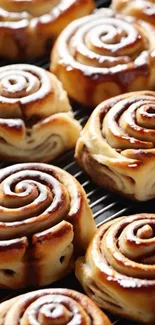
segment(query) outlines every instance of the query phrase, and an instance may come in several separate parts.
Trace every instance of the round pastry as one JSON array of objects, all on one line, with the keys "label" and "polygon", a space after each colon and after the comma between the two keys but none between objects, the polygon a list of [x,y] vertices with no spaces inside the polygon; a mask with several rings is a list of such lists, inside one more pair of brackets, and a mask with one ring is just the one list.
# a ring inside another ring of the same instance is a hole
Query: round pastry
[{"label": "round pastry", "polygon": [[7,58],[14,60],[35,58],[47,54],[51,48],[53,42],[62,30],[73,20],[77,18],[91,13],[95,6],[93,0],[21,0],[0,0],[0,57]]},{"label": "round pastry", "polygon": [[154,25],[155,27],[155,0],[137,0],[139,1],[131,0],[113,0],[112,3],[112,8],[117,11],[127,15],[133,16],[139,19],[141,19],[150,23]]},{"label": "round pastry", "polygon": [[155,197],[155,131],[154,127],[155,123],[155,92],[147,91],[135,92],[122,95],[110,99],[102,103],[95,109],[83,130],[77,143],[75,156],[82,168],[88,173],[95,183],[133,199],[140,201],[145,201]]},{"label": "round pastry", "polygon": [[100,228],[89,246],[87,253],[85,258],[79,258],[76,264],[76,274],[88,295],[102,308],[118,315],[132,319],[145,324],[155,324],[155,253],[155,215],[149,214],[140,214],[127,217],[120,218],[107,223]]},{"label": "round pastry", "polygon": [[66,289],[46,289],[27,293],[23,295],[17,297],[4,302],[0,304],[0,325],[16,325],[20,324],[25,325],[46,325],[50,324],[54,325],[61,324],[65,325],[69,324],[82,325],[111,325],[111,323],[103,312],[86,296],[78,292],[72,290]]},{"label": "round pastry", "polygon": [[67,96],[60,83],[55,76],[45,70],[35,66],[19,64],[0,68],[0,159],[16,161],[48,161],[53,159],[65,151],[74,147],[79,136],[81,128],[79,124],[73,117]]},{"label": "round pastry", "polygon": [[57,167],[44,164],[30,163],[32,164],[20,164],[5,168],[0,170],[0,288],[17,288],[31,286],[40,286],[48,284],[63,277],[72,269],[74,256],[85,250],[96,229],[91,210],[90,210],[84,190],[74,177]]},{"label": "round pastry", "polygon": [[70,97],[83,104],[94,107],[106,99],[120,94],[126,92],[138,90],[152,89],[155,88],[155,28],[147,23],[117,14],[113,11],[109,9],[100,9],[93,14],[77,20],[69,25],[61,34],[58,38],[53,49],[51,57],[51,70],[62,82]]}]

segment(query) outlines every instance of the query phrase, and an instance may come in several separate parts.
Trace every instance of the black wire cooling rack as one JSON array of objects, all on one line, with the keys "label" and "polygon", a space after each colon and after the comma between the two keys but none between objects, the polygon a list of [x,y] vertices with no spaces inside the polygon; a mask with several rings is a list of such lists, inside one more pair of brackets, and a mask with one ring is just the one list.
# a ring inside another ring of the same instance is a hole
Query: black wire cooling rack
[{"label": "black wire cooling rack", "polygon": [[[120,216],[133,214],[143,212],[155,212],[154,206],[155,200],[150,201],[147,203],[138,203],[127,200],[121,197],[111,193],[104,189],[96,186],[90,179],[80,168],[77,164],[74,159],[74,151],[70,151],[65,154],[58,159],[52,163],[62,168],[70,173],[81,183],[87,194],[90,204],[91,209],[92,209],[97,226],[101,225],[107,220],[113,219]],[[82,289],[79,284],[74,275],[70,275],[62,280],[51,285],[50,287],[65,287],[78,290],[82,292]],[[87,108],[77,105],[79,104],[72,103],[75,118],[84,126],[91,112]],[[135,325],[136,323],[108,315],[112,321],[112,324],[125,325]],[[40,60],[29,62],[48,70],[49,64],[49,58],[45,58]],[[2,301],[23,292],[19,291],[14,292],[8,295],[8,293],[1,291],[0,293],[1,301]],[[108,7],[110,4],[110,0],[97,0],[96,3],[98,8],[104,7]],[[3,60],[0,62],[0,66],[5,65],[10,63]],[[0,167],[4,167],[6,164],[2,162],[1,163]]]}]

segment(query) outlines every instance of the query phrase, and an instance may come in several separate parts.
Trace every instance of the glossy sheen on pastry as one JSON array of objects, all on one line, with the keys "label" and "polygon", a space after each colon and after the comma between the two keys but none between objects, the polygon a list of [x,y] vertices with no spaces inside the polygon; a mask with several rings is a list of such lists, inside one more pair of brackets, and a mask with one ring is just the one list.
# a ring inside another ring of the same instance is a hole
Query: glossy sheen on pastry
[{"label": "glossy sheen on pastry", "polygon": [[52,52],[51,61],[51,71],[55,73],[62,82],[70,97],[79,102],[93,107],[100,103],[107,98],[131,91],[155,88],[155,28],[147,23],[136,20],[133,18],[118,14],[109,9],[100,9],[93,14],[77,20],[69,25],[61,34],[56,42]]},{"label": "glossy sheen on pastry", "polygon": [[102,103],[95,109],[83,130],[76,146],[76,158],[81,166],[97,184],[104,186],[113,191],[124,195],[129,198],[141,201],[145,201],[155,197],[155,131],[154,127],[155,123],[155,92],[144,91],[142,92],[135,92],[126,94],[112,98]]},{"label": "glossy sheen on pastry", "polygon": [[141,323],[155,325],[155,257],[154,253],[155,247],[155,215],[145,214],[131,216],[120,218],[107,223],[101,227],[95,236],[89,247],[85,258],[79,258],[76,265],[76,274],[88,295],[102,308],[118,315],[136,320]]},{"label": "glossy sheen on pastry", "polygon": [[53,159],[65,151],[74,147],[79,136],[81,128],[79,124],[73,117],[67,96],[61,84],[54,75],[41,68],[29,65],[18,64],[0,68],[0,159],[19,161],[48,161]]},{"label": "glossy sheen on pastry", "polygon": [[73,254],[78,255],[80,252],[85,250],[96,229],[91,210],[90,210],[84,190],[74,177],[57,167],[44,164],[30,163],[32,164],[20,164],[0,170],[0,287],[15,288],[31,286],[40,286],[48,284],[63,277],[72,267]]},{"label": "glossy sheen on pastry", "polygon": [[73,20],[77,18],[91,13],[95,6],[93,0],[21,0],[0,0],[0,57],[16,60],[21,59],[35,58],[47,54],[51,48],[53,42],[62,30]]},{"label": "glossy sheen on pastry", "polygon": [[139,0],[137,1],[133,0],[113,0],[112,3],[112,7],[113,9],[126,15],[129,15],[148,22],[154,25],[155,27],[155,0]]},{"label": "glossy sheen on pastry", "polygon": [[72,290],[66,289],[46,289],[27,293],[21,296],[11,299],[0,304],[0,325],[18,325],[19,323],[23,325],[54,325],[61,324],[65,325],[69,324],[82,325],[111,325],[111,323],[103,312],[86,296],[78,292]]}]

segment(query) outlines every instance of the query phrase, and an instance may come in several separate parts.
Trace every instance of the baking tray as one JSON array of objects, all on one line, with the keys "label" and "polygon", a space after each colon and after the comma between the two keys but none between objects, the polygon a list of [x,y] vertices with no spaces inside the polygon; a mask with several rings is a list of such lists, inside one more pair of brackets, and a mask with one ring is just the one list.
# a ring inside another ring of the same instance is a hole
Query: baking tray
[{"label": "baking tray", "polygon": [[[143,212],[154,212],[155,200],[150,201],[145,203],[139,203],[130,201],[123,198],[117,195],[113,194],[102,188],[96,186],[90,179],[79,167],[74,159],[74,151],[70,151],[61,156],[56,160],[52,163],[62,168],[70,173],[81,183],[87,194],[90,204],[97,226],[102,225],[106,220],[110,220],[116,218],[120,216],[133,214]],[[82,288],[73,274],[72,274],[62,280],[55,283],[48,287],[64,287],[77,290],[83,292]],[[72,102],[73,109],[75,118],[84,126],[91,112],[87,108]],[[28,289],[23,291],[24,290],[10,292],[1,290],[0,293],[0,301],[3,301],[7,299],[22,293],[28,291]],[[112,322],[112,324],[125,325],[136,325],[136,323],[130,321],[124,320],[114,316],[108,314],[108,315]],[[48,70],[49,64],[49,58],[44,58],[36,61],[27,62],[33,64],[34,64]],[[104,7],[108,7],[110,4],[110,0],[97,0],[96,3],[98,8]],[[4,60],[0,60],[0,67],[11,63]],[[5,167],[7,164],[4,162],[0,162],[0,168]],[[29,288],[29,291],[34,289]]]}]

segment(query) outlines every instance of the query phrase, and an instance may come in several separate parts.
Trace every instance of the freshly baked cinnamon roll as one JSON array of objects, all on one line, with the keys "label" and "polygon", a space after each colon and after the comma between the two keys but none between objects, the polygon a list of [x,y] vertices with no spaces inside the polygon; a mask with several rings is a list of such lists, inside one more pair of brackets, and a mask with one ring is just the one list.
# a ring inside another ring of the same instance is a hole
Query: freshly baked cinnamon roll
[{"label": "freshly baked cinnamon roll", "polygon": [[66,289],[46,289],[27,293],[23,295],[17,297],[4,302],[0,304],[0,325],[18,325],[19,323],[23,325],[46,325],[50,324],[54,325],[61,324],[65,325],[69,324],[88,325],[111,325],[111,323],[103,312],[86,296],[78,292],[72,290]]},{"label": "freshly baked cinnamon roll", "polygon": [[112,3],[112,7],[113,9],[126,15],[129,15],[148,22],[154,25],[155,27],[155,0],[137,0],[139,1],[131,0],[113,0]]},{"label": "freshly baked cinnamon roll", "polygon": [[40,286],[48,284],[63,277],[72,269],[74,257],[86,249],[90,240],[95,232],[96,228],[87,200],[86,195],[82,187],[71,175],[57,167],[44,164],[30,163],[32,164],[20,164],[5,168],[0,170],[0,288],[16,288],[39,285]]},{"label": "freshly baked cinnamon roll", "polygon": [[132,319],[145,324],[155,324],[155,253],[155,215],[149,214],[140,214],[127,217],[120,218],[107,223],[101,227],[95,236],[89,247],[85,258],[79,258],[76,264],[76,274],[88,295],[102,308],[118,315]]},{"label": "freshly baked cinnamon roll", "polygon": [[79,136],[81,128],[79,124],[73,117],[66,92],[63,89],[61,84],[54,75],[38,67],[20,64],[18,65],[13,65],[0,68],[0,159],[19,161],[48,161],[53,159],[61,153],[74,147]]},{"label": "freshly baked cinnamon roll", "polygon": [[145,91],[141,92],[135,92],[126,94],[112,98],[102,103],[95,109],[83,130],[77,143],[75,156],[82,168],[88,173],[95,183],[133,199],[141,201],[145,201],[155,197],[155,131],[154,127],[155,123],[155,92]]},{"label": "freshly baked cinnamon roll", "polygon": [[47,54],[51,48],[53,42],[62,30],[73,20],[77,18],[91,13],[95,6],[94,4],[94,0],[25,0],[0,0],[0,57],[8,58],[13,60],[35,58]]},{"label": "freshly baked cinnamon roll", "polygon": [[100,9],[93,14],[75,21],[70,24],[61,34],[56,42],[51,55],[51,71],[55,73],[62,82],[70,97],[83,104],[94,107],[106,99],[130,91],[151,89],[155,88],[155,28],[149,24],[135,19],[118,14],[109,9]]}]

